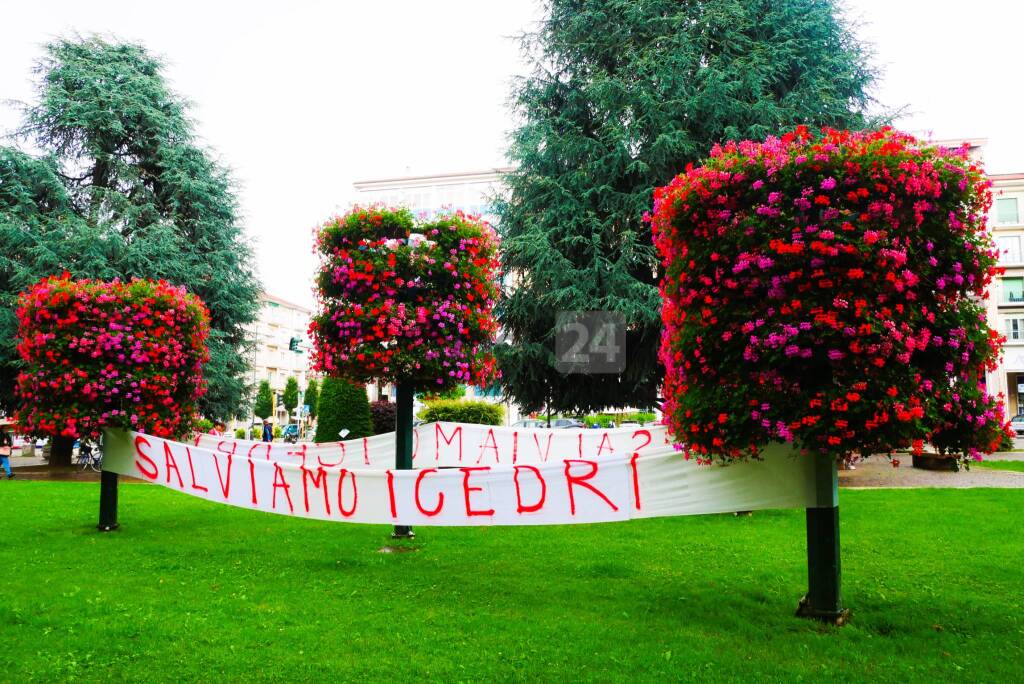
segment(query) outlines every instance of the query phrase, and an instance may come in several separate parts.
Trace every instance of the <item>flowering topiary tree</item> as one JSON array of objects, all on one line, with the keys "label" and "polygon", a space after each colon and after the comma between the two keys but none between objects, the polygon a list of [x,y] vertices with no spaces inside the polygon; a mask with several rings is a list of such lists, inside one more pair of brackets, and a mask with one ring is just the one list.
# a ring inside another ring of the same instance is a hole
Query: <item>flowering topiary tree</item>
[{"label": "flowering topiary tree", "polygon": [[665,418],[686,451],[704,460],[756,456],[768,442],[787,442],[833,466],[837,457],[909,448],[919,454],[927,441],[945,453],[974,457],[996,449],[1005,432],[1002,402],[986,393],[983,373],[995,366],[1001,340],[987,325],[982,301],[997,270],[997,254],[984,225],[991,200],[987,180],[965,151],[930,147],[891,129],[862,133],[825,130],[816,138],[803,127],[761,143],[747,141],[716,147],[704,165],[690,168],[656,193],[652,221],[664,265],[662,358],[665,368]]},{"label": "flowering topiary tree", "polygon": [[[42,280],[20,296],[18,307],[18,352],[25,366],[19,376],[17,388],[22,404],[15,420],[26,433],[69,443],[80,438],[97,439],[105,427],[122,427],[165,437],[181,436],[191,429],[197,402],[205,390],[201,369],[208,356],[206,342],[209,330],[209,314],[200,299],[162,281],[133,280],[129,282],[75,281],[66,276]],[[61,454],[51,457],[51,463],[59,466]]]},{"label": "flowering topiary tree", "polygon": [[[461,384],[488,385],[495,377],[495,362],[489,351],[498,328],[492,312],[497,296],[497,238],[492,228],[480,219],[457,212],[418,224],[407,209],[357,208],[326,223],[319,230],[316,243],[323,263],[317,280],[320,308],[309,329],[314,342],[313,363],[317,371],[358,381],[384,381],[398,385],[396,459],[399,468],[411,468],[412,407],[415,390],[438,393]],[[400,537],[411,534],[407,527],[395,528]]]},{"label": "flowering topiary tree", "polygon": [[496,298],[496,235],[488,224],[459,212],[417,225],[408,209],[358,208],[325,224],[318,232],[317,247],[323,261],[317,284],[321,306],[309,329],[314,339],[313,363],[317,371],[361,381],[381,381],[412,385],[417,389],[439,392],[462,383],[487,384],[493,377],[495,365],[490,349],[497,327],[492,311]]},{"label": "flowering topiary tree", "polygon": [[887,129],[867,134],[826,130],[817,140],[800,127],[796,132],[761,143],[745,142],[716,147],[704,166],[689,169],[657,193],[653,221],[665,266],[662,359],[666,367],[666,416],[685,448],[703,458],[755,455],[768,441],[792,442],[809,452],[831,455],[867,454],[911,447],[918,454],[928,441],[944,452],[973,456],[996,449],[1005,430],[1001,401],[985,393],[984,372],[995,367],[1002,339],[987,326],[982,298],[997,270],[997,254],[984,228],[990,200],[987,179],[965,152],[924,146],[909,136]]}]

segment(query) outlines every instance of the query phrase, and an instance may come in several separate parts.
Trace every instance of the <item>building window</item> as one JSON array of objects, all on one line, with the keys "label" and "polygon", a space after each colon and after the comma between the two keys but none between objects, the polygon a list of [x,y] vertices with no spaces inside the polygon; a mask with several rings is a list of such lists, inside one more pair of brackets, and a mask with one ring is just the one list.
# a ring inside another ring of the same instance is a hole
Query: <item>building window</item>
[{"label": "building window", "polygon": [[1018,199],[1014,197],[1008,198],[998,198],[995,200],[996,216],[996,223],[999,225],[1019,225]]},{"label": "building window", "polygon": [[1021,245],[1019,236],[997,236],[996,240],[999,251],[999,262],[1004,265],[1021,264]]},{"label": "building window", "polygon": [[1020,303],[1024,302],[1024,278],[1005,278],[1002,280],[1003,290],[1003,301],[1006,303]]},{"label": "building window", "polygon": [[1008,342],[1024,342],[1024,318],[1008,318],[1006,321],[1006,334]]}]

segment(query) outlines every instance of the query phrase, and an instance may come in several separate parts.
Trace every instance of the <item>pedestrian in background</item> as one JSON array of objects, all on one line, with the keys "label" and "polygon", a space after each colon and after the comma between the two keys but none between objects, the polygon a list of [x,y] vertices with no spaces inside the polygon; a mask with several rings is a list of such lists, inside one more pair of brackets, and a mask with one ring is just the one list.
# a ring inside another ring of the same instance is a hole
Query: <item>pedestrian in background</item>
[{"label": "pedestrian in background", "polygon": [[13,441],[12,437],[4,427],[0,426],[0,464],[5,472],[8,479],[13,479],[15,476],[11,468],[9,459],[12,454],[13,446]]},{"label": "pedestrian in background", "polygon": [[273,430],[270,423],[268,419],[264,419],[263,425],[262,440],[264,442],[273,442]]}]

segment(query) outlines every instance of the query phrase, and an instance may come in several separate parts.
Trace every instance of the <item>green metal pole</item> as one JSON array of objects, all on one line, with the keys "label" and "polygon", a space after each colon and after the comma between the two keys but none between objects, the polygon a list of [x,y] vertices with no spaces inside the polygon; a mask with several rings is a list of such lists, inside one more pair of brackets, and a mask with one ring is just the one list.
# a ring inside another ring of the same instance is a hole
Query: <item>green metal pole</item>
[{"label": "green metal pole", "polygon": [[817,456],[814,462],[814,471],[817,505],[806,510],[808,578],[808,592],[799,604],[797,615],[837,625],[845,624],[850,612],[842,606],[838,491],[838,472],[836,458]]},{"label": "green metal pole", "polygon": [[99,519],[97,527],[100,531],[107,532],[115,530],[120,526],[117,520],[118,494],[118,477],[117,473],[104,470],[101,473]]},{"label": "green metal pole", "polygon": [[[413,408],[414,390],[412,384],[407,382],[400,382],[397,386],[396,444],[396,470],[412,470],[413,424]],[[395,525],[392,537],[411,539],[416,536],[410,526]]]}]

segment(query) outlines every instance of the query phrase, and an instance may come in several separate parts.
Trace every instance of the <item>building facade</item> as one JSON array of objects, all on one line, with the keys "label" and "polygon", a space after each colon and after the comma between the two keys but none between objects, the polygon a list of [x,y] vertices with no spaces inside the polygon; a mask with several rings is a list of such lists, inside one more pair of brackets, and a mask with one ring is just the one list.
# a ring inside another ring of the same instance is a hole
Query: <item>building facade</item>
[{"label": "building facade", "polygon": [[988,304],[989,325],[1003,334],[1006,338],[1000,367],[987,375],[987,382],[990,393],[1002,393],[1006,398],[1008,418],[1024,411],[1024,252],[1024,173],[991,174],[993,201],[990,220],[991,231],[1000,254],[1000,265],[1005,268],[1005,273],[991,288]]},{"label": "building facade", "polygon": [[356,203],[363,205],[379,203],[391,206],[407,206],[419,217],[431,218],[446,210],[461,210],[467,213],[478,214],[490,222],[494,220],[490,198],[502,190],[501,176],[511,171],[511,167],[500,167],[480,171],[398,177],[386,179],[359,181],[353,184],[357,196]]},{"label": "building facade", "polygon": [[296,377],[300,393],[304,392],[309,378],[309,360],[310,346],[308,338],[308,329],[312,314],[310,309],[269,294],[263,294],[257,323],[252,331],[254,342],[250,383],[255,391],[261,381],[268,380],[274,398],[272,422],[282,425],[295,421],[295,415],[288,416],[281,399],[288,377]]}]

